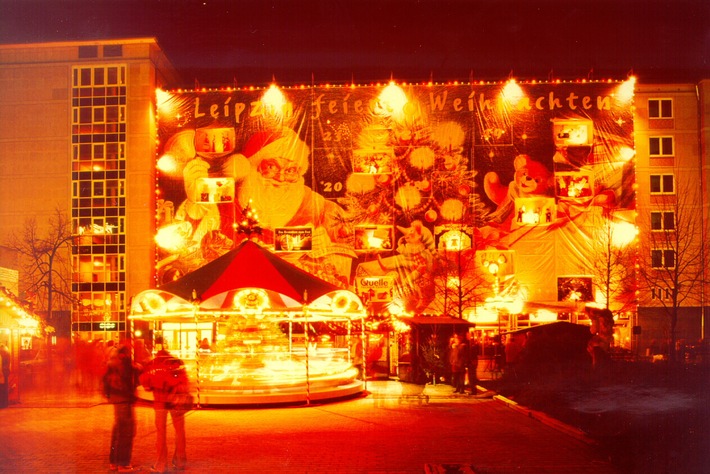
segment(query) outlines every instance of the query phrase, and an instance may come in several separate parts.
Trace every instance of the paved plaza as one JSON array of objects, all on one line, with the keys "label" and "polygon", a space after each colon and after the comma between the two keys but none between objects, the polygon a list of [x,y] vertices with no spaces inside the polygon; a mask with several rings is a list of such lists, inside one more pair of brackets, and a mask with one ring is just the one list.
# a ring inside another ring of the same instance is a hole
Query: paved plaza
[{"label": "paved plaza", "polygon": [[[486,393],[477,396],[453,395],[449,385],[426,386],[423,392],[428,398],[411,397],[407,386],[395,381],[368,381],[366,396],[332,403],[306,406],[246,409],[198,409],[187,414],[189,472],[298,473],[441,473],[461,472],[492,473],[608,473],[615,472],[595,445],[573,430],[538,416]],[[19,403],[1,411],[0,472],[84,473],[108,472],[108,449],[113,409],[97,394],[61,392],[24,394]],[[155,432],[151,406],[138,405],[133,463],[148,472],[154,459]]]}]

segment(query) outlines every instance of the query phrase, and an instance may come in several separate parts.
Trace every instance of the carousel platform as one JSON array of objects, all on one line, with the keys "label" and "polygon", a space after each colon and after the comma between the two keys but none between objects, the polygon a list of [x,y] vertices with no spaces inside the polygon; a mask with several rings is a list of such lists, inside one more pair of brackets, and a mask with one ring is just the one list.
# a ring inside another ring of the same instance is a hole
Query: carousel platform
[{"label": "carousel platform", "polygon": [[[309,388],[304,386],[284,388],[274,387],[242,387],[225,389],[193,390],[192,393],[197,404],[201,407],[226,407],[274,405],[301,405],[313,402],[321,403],[359,396],[365,394],[364,381],[356,380],[349,383],[340,385],[324,385],[314,384]],[[153,394],[139,387],[137,391],[138,398],[144,401],[152,403],[153,399]]]}]

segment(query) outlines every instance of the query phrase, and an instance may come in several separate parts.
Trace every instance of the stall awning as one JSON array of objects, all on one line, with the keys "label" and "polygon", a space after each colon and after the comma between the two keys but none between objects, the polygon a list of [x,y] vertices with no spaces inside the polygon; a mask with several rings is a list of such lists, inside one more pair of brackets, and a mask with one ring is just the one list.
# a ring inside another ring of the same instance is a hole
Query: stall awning
[{"label": "stall awning", "polygon": [[0,308],[0,328],[9,329],[15,329],[20,327],[18,322],[16,318],[6,311]]},{"label": "stall awning", "polygon": [[467,320],[459,318],[455,318],[447,316],[434,316],[430,317],[424,316],[416,316],[409,318],[401,318],[401,321],[416,325],[446,325],[467,326],[471,327],[476,325]]}]

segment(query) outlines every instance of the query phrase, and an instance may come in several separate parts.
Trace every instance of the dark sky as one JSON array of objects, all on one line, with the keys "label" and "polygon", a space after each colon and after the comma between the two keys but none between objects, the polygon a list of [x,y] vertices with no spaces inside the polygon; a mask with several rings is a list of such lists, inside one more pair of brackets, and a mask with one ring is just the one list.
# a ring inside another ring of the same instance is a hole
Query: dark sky
[{"label": "dark sky", "polygon": [[193,87],[196,79],[201,86],[232,84],[265,85],[274,79],[281,84],[370,82],[394,79],[399,81],[504,80],[511,75],[520,79],[625,78],[631,70],[642,82],[689,81],[710,77],[710,0],[419,0],[303,0],[299,1],[251,0],[0,0],[0,43],[155,37],[183,77],[183,86]]}]

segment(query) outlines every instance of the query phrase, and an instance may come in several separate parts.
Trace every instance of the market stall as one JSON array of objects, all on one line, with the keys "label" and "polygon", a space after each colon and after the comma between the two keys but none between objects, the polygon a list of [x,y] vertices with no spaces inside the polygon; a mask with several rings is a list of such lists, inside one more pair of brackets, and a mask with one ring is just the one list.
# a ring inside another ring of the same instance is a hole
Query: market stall
[{"label": "market stall", "polygon": [[[145,345],[152,348],[151,339],[160,335],[171,352],[185,361],[200,405],[227,405],[306,402],[354,395],[364,391],[364,382],[358,378],[358,369],[354,364],[352,348],[362,339],[362,324],[353,325],[367,315],[362,303],[355,294],[318,279],[278,257],[252,241],[245,241],[236,248],[197,270],[159,288],[141,292],[132,302],[130,319],[134,324],[147,323],[146,333],[151,336]],[[141,398],[150,399],[150,393],[140,393]]]},{"label": "market stall", "polygon": [[3,375],[7,377],[0,384],[0,389],[7,390],[6,395],[9,400],[5,400],[0,394],[0,405],[19,402],[21,385],[20,380],[20,372],[23,371],[23,381],[31,380],[35,366],[46,361],[40,358],[40,349],[45,330],[38,316],[32,313],[28,305],[20,300],[6,288],[0,285],[0,346],[4,346],[0,353],[0,358],[7,373]]}]

